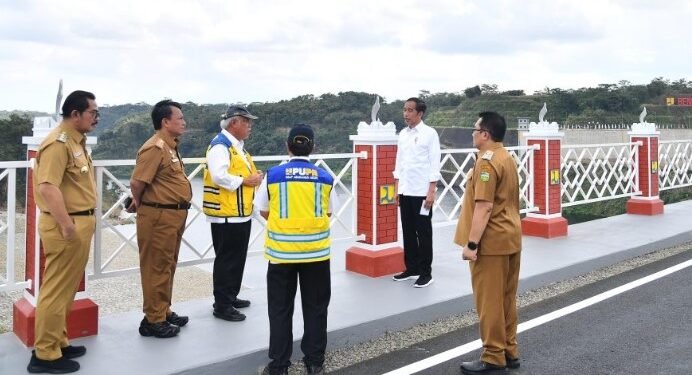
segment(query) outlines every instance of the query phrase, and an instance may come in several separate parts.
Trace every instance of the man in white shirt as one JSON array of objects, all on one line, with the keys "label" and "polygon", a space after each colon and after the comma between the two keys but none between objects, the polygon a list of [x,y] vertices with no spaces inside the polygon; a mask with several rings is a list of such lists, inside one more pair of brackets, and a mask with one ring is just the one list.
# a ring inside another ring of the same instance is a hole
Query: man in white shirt
[{"label": "man in white shirt", "polygon": [[422,120],[427,107],[424,101],[418,98],[410,98],[404,104],[403,115],[407,127],[401,130],[399,134],[395,169],[393,173],[396,183],[397,197],[401,215],[406,270],[392,278],[396,281],[415,279],[414,287],[421,288],[427,287],[433,283],[431,268],[433,255],[432,240],[432,208],[435,198],[436,183],[441,178],[440,169],[440,158],[441,154],[438,134],[434,129],[425,124]]},{"label": "man in white shirt", "polygon": [[253,120],[258,119],[241,106],[230,106],[220,121],[221,131],[211,142],[207,151],[207,163],[204,174],[203,210],[211,227],[213,244],[216,255],[214,262],[213,277],[214,298],[213,315],[218,318],[229,321],[242,321],[246,316],[236,309],[250,306],[250,301],[237,298],[241,286],[251,229],[251,222],[255,189],[261,182],[263,177],[262,172],[257,170],[250,155],[244,148],[244,142],[250,135]]}]

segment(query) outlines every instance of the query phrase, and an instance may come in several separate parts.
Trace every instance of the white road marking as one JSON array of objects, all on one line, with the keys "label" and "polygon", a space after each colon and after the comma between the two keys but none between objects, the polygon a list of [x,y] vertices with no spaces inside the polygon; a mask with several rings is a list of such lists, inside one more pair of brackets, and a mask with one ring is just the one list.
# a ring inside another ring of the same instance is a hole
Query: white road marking
[{"label": "white road marking", "polygon": [[[686,268],[692,266],[692,259],[684,262],[610,290],[560,309],[525,322],[518,325],[517,332],[520,333],[562,317],[590,306],[645,284],[656,280]],[[384,375],[409,375],[429,368],[445,362],[478,349],[482,347],[482,343],[479,338],[478,340],[473,341],[403,367],[383,374]]]}]

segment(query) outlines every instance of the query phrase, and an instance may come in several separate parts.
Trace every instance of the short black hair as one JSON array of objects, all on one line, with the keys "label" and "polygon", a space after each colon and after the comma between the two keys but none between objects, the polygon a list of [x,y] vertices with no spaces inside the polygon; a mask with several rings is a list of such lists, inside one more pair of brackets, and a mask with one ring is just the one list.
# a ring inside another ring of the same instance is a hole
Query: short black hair
[{"label": "short black hair", "polygon": [[506,131],[506,123],[504,117],[496,112],[490,111],[480,112],[478,116],[481,120],[480,127],[488,131],[493,141],[498,142],[503,141]]},{"label": "short black hair", "polygon": [[69,94],[66,98],[62,106],[62,117],[70,117],[72,112],[76,110],[80,114],[87,110],[89,108],[89,104],[88,99],[95,100],[95,96],[93,93],[81,90],[76,90]]},{"label": "short black hair", "polygon": [[314,148],[314,132],[311,126],[304,124],[295,124],[289,132],[287,143],[290,153],[295,156],[309,156],[312,152]]},{"label": "short black hair", "polygon": [[151,115],[152,120],[155,131],[161,129],[163,119],[167,119],[171,117],[173,111],[171,107],[175,107],[182,110],[182,106],[177,102],[167,99],[159,102],[155,104],[152,110]]},{"label": "short black hair", "polygon": [[408,99],[407,98],[406,103],[410,101],[415,103],[416,105],[416,111],[420,113],[421,112],[425,113],[427,109],[427,106],[425,102],[421,99],[414,97],[412,97]]}]

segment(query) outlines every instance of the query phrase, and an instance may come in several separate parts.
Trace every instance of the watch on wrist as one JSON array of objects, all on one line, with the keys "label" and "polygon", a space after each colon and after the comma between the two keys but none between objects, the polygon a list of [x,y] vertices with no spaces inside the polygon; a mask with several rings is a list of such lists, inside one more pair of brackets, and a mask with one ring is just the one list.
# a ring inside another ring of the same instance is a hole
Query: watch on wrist
[{"label": "watch on wrist", "polygon": [[478,249],[478,243],[471,241],[470,240],[467,244],[467,248],[470,250],[474,251]]}]

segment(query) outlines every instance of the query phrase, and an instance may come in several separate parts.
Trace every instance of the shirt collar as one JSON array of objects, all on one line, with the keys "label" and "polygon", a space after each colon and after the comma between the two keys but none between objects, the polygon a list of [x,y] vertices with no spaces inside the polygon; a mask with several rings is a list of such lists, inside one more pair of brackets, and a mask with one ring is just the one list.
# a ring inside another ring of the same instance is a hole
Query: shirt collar
[{"label": "shirt collar", "polygon": [[309,157],[301,156],[293,156],[290,158],[290,162],[291,161],[297,160],[310,161],[310,159]]},{"label": "shirt collar", "polygon": [[72,139],[76,142],[81,144],[85,142],[85,135],[75,129],[74,128],[63,121],[64,122],[61,122],[59,126],[68,136],[68,138]]},{"label": "shirt collar", "polygon": [[244,141],[241,141],[236,138],[229,132],[225,129],[222,129],[222,133],[231,141],[232,145],[241,150],[243,150],[244,145]]},{"label": "shirt collar", "polygon": [[422,127],[426,126],[426,125],[422,120],[414,127],[413,128],[407,125],[407,126],[404,128],[410,132],[416,132]]},{"label": "shirt collar", "polygon": [[170,148],[177,149],[178,142],[178,138],[173,138],[163,131],[159,130],[156,134],[158,135],[158,137],[162,139]]},{"label": "shirt collar", "polygon": [[486,147],[479,148],[479,152],[494,150],[504,147],[504,146],[502,142],[496,142]]}]

